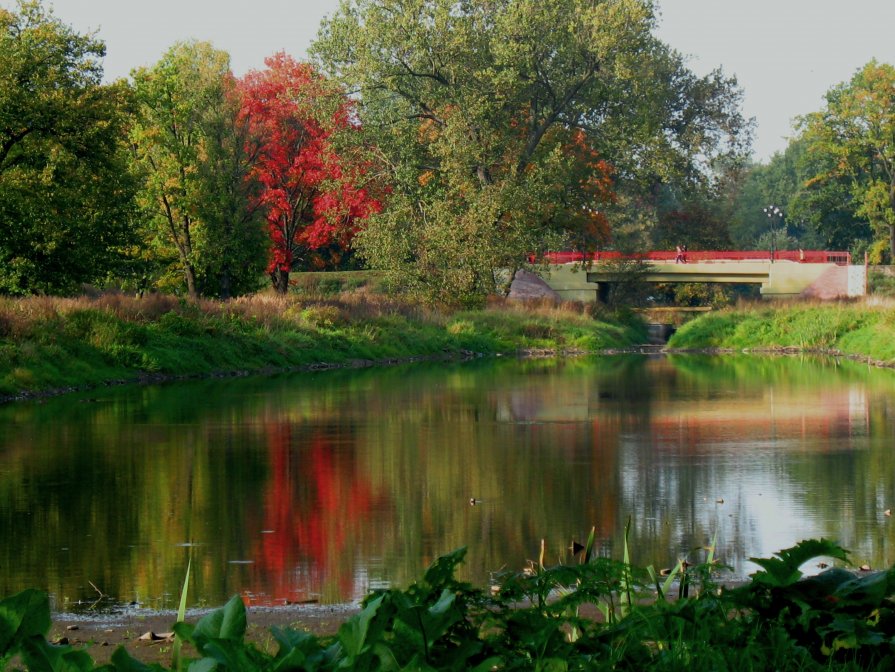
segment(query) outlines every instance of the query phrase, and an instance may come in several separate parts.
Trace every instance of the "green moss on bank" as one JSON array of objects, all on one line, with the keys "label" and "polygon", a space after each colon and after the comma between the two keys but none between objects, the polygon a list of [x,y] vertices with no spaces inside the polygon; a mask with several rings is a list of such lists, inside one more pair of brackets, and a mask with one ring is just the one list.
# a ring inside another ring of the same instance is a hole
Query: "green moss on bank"
[{"label": "green moss on bank", "polygon": [[739,349],[774,348],[796,348],[808,350],[837,350],[846,354],[867,357],[885,363],[895,363],[895,308],[888,305],[871,305],[863,303],[829,303],[825,304],[775,304],[725,310],[704,315],[684,325],[673,335],[668,344],[672,348],[720,348]]},{"label": "green moss on bank", "polygon": [[225,303],[205,302],[195,305],[162,296],[140,300],[117,296],[94,300],[37,298],[0,301],[0,396],[67,387],[94,385],[113,380],[131,380],[146,374],[177,376],[292,368],[322,363],[340,365],[357,360],[384,360],[457,354],[467,351],[490,354],[528,349],[595,350],[644,342],[643,326],[636,321],[603,316],[595,318],[580,307],[497,304],[482,310],[443,314],[378,298],[349,296],[311,300],[262,297]]}]

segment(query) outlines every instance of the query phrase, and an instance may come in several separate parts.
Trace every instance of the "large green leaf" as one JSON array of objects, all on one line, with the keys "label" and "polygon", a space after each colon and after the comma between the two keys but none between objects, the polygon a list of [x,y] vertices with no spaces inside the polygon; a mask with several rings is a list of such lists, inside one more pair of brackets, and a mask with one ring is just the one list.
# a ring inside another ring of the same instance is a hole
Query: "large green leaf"
[{"label": "large green leaf", "polygon": [[271,627],[271,633],[280,646],[274,661],[274,670],[283,670],[296,668],[313,669],[314,665],[311,661],[319,660],[324,657],[325,651],[319,639],[310,633],[286,628]]},{"label": "large green leaf", "polygon": [[45,635],[49,630],[51,622],[48,596],[44,593],[33,589],[29,589],[0,601],[0,663],[15,654],[21,645],[24,639],[36,635]]},{"label": "large green leaf", "polygon": [[[407,628],[408,634],[415,645],[421,645],[422,653],[428,656],[428,651],[435,643],[441,637],[449,630],[452,625],[462,618],[460,611],[455,608],[456,594],[445,588],[435,604],[427,608],[425,605],[405,603],[398,611],[397,617]],[[415,634],[409,633],[418,633],[419,637]]]},{"label": "large green leaf", "polygon": [[156,664],[148,665],[133,658],[124,647],[119,647],[113,654],[111,658],[111,668],[117,672],[163,672],[164,668]]},{"label": "large green leaf", "polygon": [[214,658],[208,657],[192,662],[189,667],[189,672],[212,672],[218,669],[218,663]]},{"label": "large green leaf", "polygon": [[429,567],[424,576],[424,582],[437,591],[450,586],[454,583],[454,574],[456,569],[463,561],[466,555],[467,551],[466,547],[461,547],[446,555],[440,557]]},{"label": "large green leaf", "polygon": [[[178,638],[191,642],[202,656],[210,656],[211,649],[215,643],[228,642],[242,643],[247,627],[247,623],[245,607],[239,596],[234,596],[223,607],[212,612],[204,617],[194,626],[184,622],[177,622],[174,626],[174,631]],[[195,666],[194,662],[191,669]]]},{"label": "large green leaf", "polygon": [[[206,643],[204,649],[206,656],[205,660],[212,659],[218,663],[218,669],[236,672],[261,672],[266,666],[253,647],[238,640],[224,639],[216,639]],[[195,672],[191,664],[190,671]]]},{"label": "large green leaf", "polygon": [[895,592],[895,575],[892,570],[884,572],[874,572],[869,574],[856,576],[849,580],[839,585],[833,594],[834,598],[849,605],[868,607],[874,608],[880,605]]},{"label": "large green leaf", "polygon": [[93,660],[86,652],[74,649],[69,645],[62,646],[50,644],[42,635],[35,635],[25,639],[22,643],[22,657],[30,672],[93,672],[94,668]]},{"label": "large green leaf", "polygon": [[751,561],[762,567],[763,571],[756,572],[752,575],[753,581],[771,587],[785,587],[796,583],[802,576],[800,568],[803,564],[817,557],[823,556],[847,561],[847,552],[834,542],[826,539],[810,539],[799,542],[796,546],[779,551],[776,558],[750,558]]},{"label": "large green leaf", "polygon": [[370,623],[376,614],[385,596],[381,596],[368,603],[362,611],[345,622],[339,629],[338,637],[349,660],[355,658],[360,655],[367,643],[367,635]]},{"label": "large green leaf", "polygon": [[220,639],[234,641],[240,641],[244,637],[247,625],[246,612],[244,604],[239,596],[234,596],[221,608],[216,610],[204,617],[198,622],[192,635],[195,640],[202,639]]}]

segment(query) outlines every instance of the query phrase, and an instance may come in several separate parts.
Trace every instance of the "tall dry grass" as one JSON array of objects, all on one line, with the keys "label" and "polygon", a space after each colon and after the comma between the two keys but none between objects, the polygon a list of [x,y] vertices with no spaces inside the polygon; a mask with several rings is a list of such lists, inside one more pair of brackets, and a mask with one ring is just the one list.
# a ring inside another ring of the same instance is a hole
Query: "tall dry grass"
[{"label": "tall dry grass", "polygon": [[565,301],[545,297],[528,299],[511,299],[500,297],[490,297],[486,305],[486,309],[498,311],[536,316],[554,320],[559,319],[577,318],[592,319],[607,315],[606,306],[591,302]]},{"label": "tall dry grass", "polygon": [[295,295],[281,296],[271,293],[264,293],[222,301],[202,299],[193,303],[165,294],[148,294],[140,298],[118,293],[70,298],[38,296],[18,298],[0,297],[0,337],[22,338],[73,312],[91,310],[110,314],[124,321],[145,324],[155,322],[164,315],[172,313],[198,318],[241,318],[269,328],[291,325],[305,321],[309,315],[320,314],[328,315],[330,321],[347,324],[394,316],[429,323],[440,323],[443,318],[436,312],[421,305],[398,301],[384,296],[363,291],[349,291],[338,295]]}]

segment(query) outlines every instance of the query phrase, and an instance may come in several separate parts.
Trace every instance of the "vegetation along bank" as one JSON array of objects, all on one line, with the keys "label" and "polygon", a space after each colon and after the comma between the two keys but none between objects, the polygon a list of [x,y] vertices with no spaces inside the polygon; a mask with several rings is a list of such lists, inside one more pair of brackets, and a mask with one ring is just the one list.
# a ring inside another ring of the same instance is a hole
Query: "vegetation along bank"
[{"label": "vegetation along bank", "polygon": [[472,311],[442,312],[361,292],[306,298],[264,295],[227,301],[185,302],[169,296],[154,295],[139,299],[118,295],[72,299],[36,297],[0,300],[0,396],[7,399],[44,392],[63,391],[108,383],[181,377],[388,363],[416,358],[455,357],[534,350],[589,352],[646,342],[644,328],[636,319],[593,313],[593,306],[497,302]]},{"label": "vegetation along bank", "polygon": [[[73,299],[41,297],[0,299],[0,399],[5,400],[124,382],[141,382],[199,376],[227,375],[394,363],[422,359],[539,352],[577,354],[627,348],[647,342],[645,325],[630,315],[572,303],[494,301],[480,310],[437,310],[360,290],[333,294],[291,295],[285,298],[266,294],[226,301],[189,302],[161,294],[139,299],[121,295]],[[823,304],[758,304],[714,311],[684,324],[670,337],[669,349],[786,350],[839,353],[886,366],[895,366],[895,307],[888,302]]]},{"label": "vegetation along bank", "polygon": [[[706,671],[849,672],[891,670],[895,661],[890,634],[895,614],[890,597],[895,593],[893,570],[855,573],[838,566],[805,578],[799,567],[823,557],[847,564],[847,551],[827,540],[806,540],[771,557],[753,559],[760,567],[747,584],[731,589],[718,584],[713,542],[693,565],[680,561],[668,572],[639,568],[626,562],[601,557],[594,552],[593,533],[574,564],[545,565],[543,556],[524,572],[500,574],[486,591],[455,579],[455,570],[466,554],[463,548],[437,559],[421,579],[405,589],[374,590],[335,635],[318,636],[292,627],[272,628],[268,638],[254,642],[249,634],[247,610],[238,596],[194,624],[179,614],[166,650],[130,647],[141,659],[134,658],[127,647],[93,647],[91,652],[45,638],[51,625],[47,596],[31,589],[0,601],[0,666],[17,657],[30,670],[141,672],[190,669],[241,672],[266,670],[323,671],[329,670],[558,671]],[[96,665],[91,653],[101,656],[105,663]]]},{"label": "vegetation along bank", "polygon": [[780,350],[790,349],[842,354],[869,360],[876,365],[895,366],[895,340],[892,335],[895,324],[895,307],[889,302],[870,301],[851,303],[803,304],[757,304],[752,306],[731,308],[706,314],[682,326],[669,340],[668,347],[678,349],[761,349]]}]

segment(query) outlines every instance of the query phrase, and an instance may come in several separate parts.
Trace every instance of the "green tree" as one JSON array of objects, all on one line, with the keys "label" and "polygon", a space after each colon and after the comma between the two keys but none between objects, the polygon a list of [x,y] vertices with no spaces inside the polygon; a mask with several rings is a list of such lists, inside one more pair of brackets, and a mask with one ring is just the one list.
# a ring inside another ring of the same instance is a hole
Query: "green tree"
[{"label": "green tree", "polygon": [[804,151],[807,139],[800,137],[792,141],[787,151],[794,147],[802,147],[798,160],[798,186],[788,204],[789,219],[799,223],[803,232],[803,247],[837,250],[849,250],[857,256],[868,248],[875,237],[867,219],[856,214],[855,201],[851,178],[834,168],[838,161],[835,156],[817,146],[810,152]]},{"label": "green tree", "polygon": [[[780,238],[779,249],[808,249],[850,250],[854,253],[865,249],[873,236],[866,220],[855,215],[851,179],[832,169],[838,159],[815,145],[809,153],[807,138],[800,136],[791,140],[784,152],[775,154],[767,164],[752,164],[746,167],[744,178],[739,182],[730,219],[730,234],[736,247],[747,249],[771,249],[771,238]],[[784,230],[771,231],[768,219],[762,209],[770,204],[778,205],[784,211],[784,219],[774,225],[783,224]]]},{"label": "green tree", "polygon": [[132,72],[134,90],[139,109],[131,134],[135,162],[144,180],[140,200],[150,222],[150,237],[160,260],[173,259],[191,298],[203,294],[226,296],[257,288],[265,262],[263,226],[257,213],[250,208],[252,184],[246,179],[252,164],[244,125],[239,122],[239,102],[226,53],[202,42],[176,43],[154,67]]},{"label": "green tree", "polygon": [[[803,147],[797,142],[791,142],[783,153],[775,153],[767,164],[752,164],[747,167],[737,193],[731,217],[730,232],[735,247],[746,249],[770,249],[758,241],[768,235],[770,223],[763,209],[772,204],[781,208],[784,213],[783,223],[788,232],[799,233],[792,210],[794,200],[804,181],[800,167]],[[774,224],[778,226],[782,223],[775,220]]]},{"label": "green tree", "polygon": [[121,84],[101,85],[104,44],[90,35],[79,35],[42,8],[39,2],[21,1],[14,12],[0,8],[0,292],[19,294],[35,292],[70,292],[82,283],[100,280],[121,260],[134,226],[134,183],[127,169],[125,146],[128,101],[126,87]]},{"label": "green tree", "polygon": [[[813,170],[806,185],[809,190],[837,194],[850,197],[849,208],[856,219],[868,222],[873,231],[879,252],[885,249],[890,259],[895,259],[895,67],[873,60],[858,71],[851,79],[832,88],[826,95],[826,106],[821,111],[807,115],[801,121],[801,136],[807,146],[807,159]],[[843,202],[840,197],[830,206]]]},{"label": "green tree", "polygon": [[203,224],[200,256],[197,263],[199,287],[202,294],[217,296],[223,299],[257,290],[262,285],[268,255],[267,248],[268,237],[265,228],[263,213],[258,210],[258,181],[252,178],[252,171],[257,159],[258,143],[252,136],[249,120],[241,113],[241,97],[237,83],[229,74],[224,80],[224,95],[210,102],[216,106],[205,110],[204,136],[197,169],[197,216]]},{"label": "green tree", "polygon": [[392,279],[442,300],[474,302],[503,285],[509,272],[523,264],[529,254],[572,241],[581,247],[593,249],[608,242],[604,210],[612,200],[610,174],[628,180],[696,173],[742,131],[742,121],[731,107],[738,95],[733,83],[716,73],[701,80],[685,70],[680,56],[651,36],[654,20],[651,3],[640,0],[557,0],[549,3],[532,0],[352,0],[324,24],[313,51],[325,71],[360,93],[359,113],[373,159],[393,186],[388,206],[370,221],[357,240],[360,251],[374,266],[387,270]]}]

